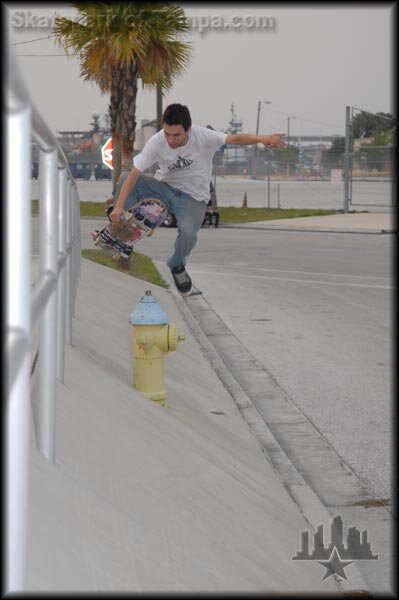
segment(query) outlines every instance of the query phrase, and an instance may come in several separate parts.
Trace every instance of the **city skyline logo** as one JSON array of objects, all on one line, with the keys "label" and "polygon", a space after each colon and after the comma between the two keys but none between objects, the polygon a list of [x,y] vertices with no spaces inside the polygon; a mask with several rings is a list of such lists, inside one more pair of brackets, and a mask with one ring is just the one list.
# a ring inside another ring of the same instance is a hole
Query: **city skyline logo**
[{"label": "city skyline logo", "polygon": [[313,537],[313,550],[310,554],[309,541],[309,531],[302,531],[301,536],[301,548],[291,560],[309,560],[316,561],[326,568],[322,580],[326,579],[330,576],[335,574],[347,580],[345,569],[356,560],[378,560],[378,554],[373,554],[370,543],[367,538],[367,530],[361,531],[356,527],[352,527],[348,528],[346,540],[346,545],[344,545],[343,524],[341,515],[337,515],[332,519],[330,533],[330,543],[328,547],[324,546],[324,528],[323,524],[319,525],[316,530]]}]

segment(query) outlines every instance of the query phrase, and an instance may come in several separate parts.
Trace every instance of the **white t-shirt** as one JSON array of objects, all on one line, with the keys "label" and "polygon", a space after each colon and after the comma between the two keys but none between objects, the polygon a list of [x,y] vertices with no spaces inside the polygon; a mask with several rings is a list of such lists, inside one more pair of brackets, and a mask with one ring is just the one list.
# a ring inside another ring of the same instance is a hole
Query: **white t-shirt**
[{"label": "white t-shirt", "polygon": [[142,172],[149,168],[157,162],[159,167],[155,175],[155,179],[163,181],[188,194],[198,201],[209,200],[209,191],[212,172],[212,163],[213,157],[218,148],[225,143],[228,134],[215,131],[199,125],[192,125],[187,143],[175,149],[170,147],[162,130],[153,135],[146,144],[141,153],[134,158],[133,162],[135,167]]}]

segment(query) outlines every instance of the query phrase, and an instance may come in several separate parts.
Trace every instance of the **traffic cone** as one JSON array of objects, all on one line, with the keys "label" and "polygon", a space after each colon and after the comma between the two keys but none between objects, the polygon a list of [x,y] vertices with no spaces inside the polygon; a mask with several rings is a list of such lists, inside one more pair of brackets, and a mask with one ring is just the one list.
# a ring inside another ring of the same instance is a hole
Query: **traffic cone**
[{"label": "traffic cone", "polygon": [[242,206],[242,208],[247,208],[247,192],[245,192],[243,201]]}]

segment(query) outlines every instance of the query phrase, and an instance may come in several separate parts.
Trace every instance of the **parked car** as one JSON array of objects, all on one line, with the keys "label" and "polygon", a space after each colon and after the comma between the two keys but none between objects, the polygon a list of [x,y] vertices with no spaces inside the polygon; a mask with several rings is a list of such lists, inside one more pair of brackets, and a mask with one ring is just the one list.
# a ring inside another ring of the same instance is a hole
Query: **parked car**
[{"label": "parked car", "polygon": [[[212,181],[210,184],[210,199],[207,205],[207,210],[205,214],[204,219],[202,226],[207,225],[212,226],[213,217],[215,217],[215,227],[218,227],[219,219],[219,212],[217,208],[217,200],[216,195]],[[167,216],[161,226],[168,227],[177,227],[177,222],[176,218],[174,214],[168,212]]]},{"label": "parked car", "polygon": [[89,163],[76,163],[70,162],[69,164],[72,176],[76,179],[80,178],[88,180],[90,179],[91,167]]},{"label": "parked car", "polygon": [[177,226],[177,222],[176,218],[174,214],[168,212],[166,217],[164,221],[161,226],[168,227],[175,227]]},{"label": "parked car", "polygon": [[108,180],[112,179],[112,173],[111,169],[110,169],[101,163],[96,163],[95,166],[95,179],[97,180],[101,180],[105,179]]}]

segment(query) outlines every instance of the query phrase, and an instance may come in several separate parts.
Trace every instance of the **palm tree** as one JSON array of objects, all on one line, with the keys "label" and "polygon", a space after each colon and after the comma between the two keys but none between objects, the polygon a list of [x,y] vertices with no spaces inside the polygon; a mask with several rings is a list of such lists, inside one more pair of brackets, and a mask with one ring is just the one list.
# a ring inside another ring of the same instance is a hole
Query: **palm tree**
[{"label": "palm tree", "polygon": [[[93,81],[98,84],[102,92],[111,94],[109,109],[113,142],[113,153],[114,171],[113,176],[114,192],[121,170],[130,170],[132,165],[136,123],[136,101],[139,78],[143,87],[161,85],[163,93],[172,86],[173,78],[181,74],[188,63],[191,51],[190,43],[179,41],[180,36],[189,30],[189,23],[182,8],[161,2],[128,2],[124,3],[70,3],[78,12],[77,19],[73,20],[58,16],[53,30],[58,44],[73,55],[80,57],[81,75],[85,81]],[[121,154],[121,160],[118,165],[118,149]]]}]

